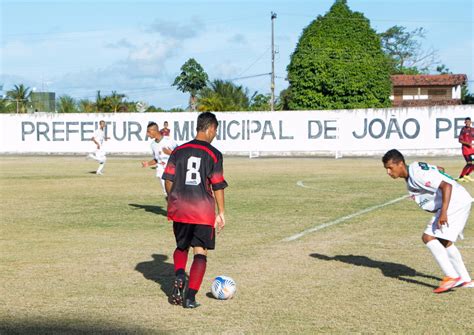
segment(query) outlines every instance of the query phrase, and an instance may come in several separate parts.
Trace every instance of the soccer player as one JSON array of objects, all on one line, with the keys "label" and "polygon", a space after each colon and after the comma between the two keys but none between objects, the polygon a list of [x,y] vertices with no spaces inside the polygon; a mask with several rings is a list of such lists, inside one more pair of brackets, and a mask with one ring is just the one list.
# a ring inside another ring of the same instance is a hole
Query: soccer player
[{"label": "soccer player", "polygon": [[471,121],[470,117],[466,117],[464,122],[465,126],[461,130],[460,134],[458,138],[459,141],[462,145],[462,153],[466,162],[466,164],[463,169],[457,181],[468,182],[474,180],[468,175],[473,171],[474,167],[473,165],[474,149],[472,146],[472,144],[474,137],[474,128],[471,127]]},{"label": "soccer player", "polygon": [[[195,308],[199,306],[195,298],[199,290],[205,273],[207,260],[207,251],[215,249],[215,235],[223,229],[225,224],[224,189],[228,186],[223,175],[223,158],[221,153],[210,144],[216,136],[218,124],[215,115],[209,112],[204,112],[197,117],[197,134],[195,139],[176,148],[171,155],[163,175],[168,195],[168,219],[173,221],[173,228],[177,246],[173,255],[176,278],[175,278],[173,291],[170,299],[172,303],[188,308]],[[189,247],[193,248],[194,258],[190,269],[188,290],[184,296],[186,273],[186,268]],[[218,211],[216,216],[215,206],[216,202]]]},{"label": "soccer player", "polygon": [[159,130],[158,125],[154,122],[150,122],[147,127],[147,136],[153,139],[151,143],[151,149],[153,153],[153,159],[149,161],[142,161],[142,167],[149,167],[156,166],[156,176],[159,180],[162,187],[163,193],[165,195],[167,195],[165,187],[165,182],[162,178],[163,173],[166,165],[168,161],[169,156],[172,152],[178,145],[169,137],[163,136]]},{"label": "soccer player", "polygon": [[99,123],[99,128],[97,128],[91,140],[95,143],[96,149],[94,153],[90,153],[87,157],[95,160],[99,162],[99,166],[96,172],[97,175],[102,175],[106,160],[106,153],[103,147],[104,142],[111,138],[105,136],[106,123],[102,119]]},{"label": "soccer player", "polygon": [[410,197],[416,202],[421,209],[435,214],[429,222],[422,236],[423,241],[432,254],[445,276],[438,287],[432,292],[439,293],[447,291],[455,287],[473,288],[474,284],[466,268],[461,255],[454,243],[462,233],[470,213],[472,198],[464,188],[448,175],[444,173],[444,169],[422,162],[414,162],[407,166],[403,156],[398,150],[393,149],[385,153],[382,160],[388,175],[394,179],[401,178],[405,179]]},{"label": "soccer player", "polygon": [[160,133],[164,136],[170,137],[168,136],[170,136],[170,129],[168,127],[168,121],[164,121],[163,127],[160,131]]}]

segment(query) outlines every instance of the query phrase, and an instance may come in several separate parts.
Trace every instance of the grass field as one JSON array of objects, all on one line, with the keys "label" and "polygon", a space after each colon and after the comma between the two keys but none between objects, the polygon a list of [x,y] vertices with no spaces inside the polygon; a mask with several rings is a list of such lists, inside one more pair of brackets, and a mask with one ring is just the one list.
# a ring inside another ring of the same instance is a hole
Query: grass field
[{"label": "grass field", "polygon": [[[379,159],[269,158],[259,159],[225,157],[227,225],[217,241],[217,249],[209,254],[206,275],[197,299],[203,305],[194,311],[168,304],[167,297],[173,277],[172,255],[174,242],[171,226],[167,221],[165,202],[153,170],[139,168],[141,158],[109,157],[103,177],[92,174],[97,164],[80,157],[23,157],[3,156],[0,162],[1,211],[0,254],[0,334],[90,334],[130,334],[195,333],[199,334],[348,333],[474,333],[474,290],[458,289],[437,296],[431,292],[442,275],[427,249],[421,242],[421,234],[430,215],[418,209],[412,201],[404,200],[360,215],[289,242],[282,240],[304,230],[397,198],[406,194],[404,182],[387,177]],[[212,277],[222,274],[234,277],[238,286],[236,297],[229,301],[218,301],[209,296]],[[474,275],[474,227],[472,217],[465,231],[466,239],[458,243],[468,269]],[[445,167],[448,173],[457,175],[463,165],[462,157],[423,159]],[[474,183],[464,186],[474,195]],[[299,180],[307,187],[297,186]]]}]

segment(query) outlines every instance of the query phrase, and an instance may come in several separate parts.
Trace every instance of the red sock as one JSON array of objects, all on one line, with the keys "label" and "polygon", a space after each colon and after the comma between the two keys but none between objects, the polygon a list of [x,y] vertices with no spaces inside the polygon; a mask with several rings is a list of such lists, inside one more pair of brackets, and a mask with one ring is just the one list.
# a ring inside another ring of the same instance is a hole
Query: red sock
[{"label": "red sock", "polygon": [[188,257],[188,250],[183,250],[176,248],[173,255],[174,262],[174,266],[175,274],[178,274],[186,272],[185,271],[186,266]]},{"label": "red sock", "polygon": [[472,166],[472,164],[466,164],[461,173],[460,177],[462,177],[470,173]]},{"label": "red sock", "polygon": [[469,175],[474,169],[474,165],[472,164],[468,164],[469,167],[468,168],[466,173],[465,174],[465,175]]},{"label": "red sock", "polygon": [[207,258],[205,255],[198,254],[194,256],[194,259],[190,270],[189,279],[189,289],[195,290],[198,291],[200,287],[206,270]]}]

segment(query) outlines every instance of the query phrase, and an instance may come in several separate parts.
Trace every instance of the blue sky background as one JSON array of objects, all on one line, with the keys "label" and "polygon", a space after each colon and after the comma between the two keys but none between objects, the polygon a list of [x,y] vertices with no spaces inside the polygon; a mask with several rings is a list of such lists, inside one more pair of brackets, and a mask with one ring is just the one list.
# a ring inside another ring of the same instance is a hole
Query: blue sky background
[{"label": "blue sky background", "polygon": [[[15,84],[23,83],[39,91],[55,91],[58,95],[67,94],[77,99],[85,98],[94,99],[97,90],[109,95],[113,89],[126,95],[129,100],[144,101],[162,108],[187,107],[188,96],[176,90],[171,84],[185,61],[192,57],[201,64],[211,79],[232,79],[271,72],[271,11],[276,12],[278,17],[275,21],[275,42],[278,52],[276,60],[276,93],[287,87],[286,68],[302,30],[319,15],[325,15],[335,0],[292,1],[264,0],[246,1],[155,1],[106,1],[20,1],[0,0],[1,21],[0,40],[0,82],[7,91]],[[349,8],[364,13],[378,33],[394,25],[402,25],[412,30],[418,27],[426,28],[427,34],[422,48],[437,50],[438,59],[454,73],[464,73],[468,75],[470,92],[474,91],[474,61],[473,0],[386,0],[348,0]],[[270,76],[235,80],[252,92],[269,93]]]}]

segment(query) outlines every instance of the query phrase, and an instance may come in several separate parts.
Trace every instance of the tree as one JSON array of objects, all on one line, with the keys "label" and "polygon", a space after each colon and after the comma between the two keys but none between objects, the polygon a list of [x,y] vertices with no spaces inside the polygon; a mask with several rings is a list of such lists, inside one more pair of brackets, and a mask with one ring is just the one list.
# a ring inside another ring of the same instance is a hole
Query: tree
[{"label": "tree", "polygon": [[60,97],[56,104],[57,111],[60,113],[75,113],[77,112],[77,108],[75,100],[71,97],[67,95],[62,95],[64,96],[60,96]]},{"label": "tree", "polygon": [[26,113],[27,110],[26,105],[29,100],[31,92],[30,88],[23,85],[24,84],[20,84],[18,85],[14,85],[13,89],[7,92],[7,98],[8,98],[13,101],[16,105],[16,113]]},{"label": "tree", "polygon": [[248,110],[250,105],[250,99],[248,96],[248,90],[236,85],[230,81],[218,80],[214,80],[209,87],[206,87],[201,90],[198,95],[198,111],[239,111]]},{"label": "tree", "polygon": [[279,96],[276,101],[275,105],[275,109],[278,110],[289,110],[289,104],[290,92],[290,88],[286,88],[286,89],[281,90]]},{"label": "tree", "polygon": [[176,77],[172,86],[177,86],[178,90],[190,93],[190,106],[192,111],[196,111],[196,97],[199,91],[205,87],[208,80],[208,76],[199,63],[195,59],[191,58],[185,62],[181,68],[181,73]]},{"label": "tree", "polygon": [[96,96],[95,107],[96,105],[96,112],[99,113],[101,112],[105,112],[105,102],[101,95],[100,89],[99,91],[98,89]]},{"label": "tree", "polygon": [[383,51],[390,57],[392,68],[392,74],[418,74],[427,73],[435,66],[439,64],[437,57],[437,52],[433,49],[423,50],[421,40],[425,38],[426,31],[422,28],[417,28],[412,31],[407,31],[406,27],[395,25],[379,35],[381,39]]},{"label": "tree", "polygon": [[96,109],[95,103],[88,99],[81,99],[80,101],[79,99],[78,106],[79,112],[84,113],[94,113]]},{"label": "tree", "polygon": [[462,104],[474,104],[474,94],[470,93],[469,90],[468,86],[465,84],[461,86],[461,100]]},{"label": "tree", "polygon": [[116,113],[120,107],[122,111],[127,109],[128,108],[124,108],[123,104],[124,104],[123,100],[126,96],[125,94],[121,94],[116,92],[117,91],[112,91],[112,93],[110,96],[106,96],[104,99],[106,104],[112,112]]},{"label": "tree", "polygon": [[0,98],[0,113],[14,113],[16,107],[14,102],[8,99],[4,98]]},{"label": "tree", "polygon": [[356,108],[385,107],[392,106],[389,97],[391,92],[390,65],[388,58],[382,51],[380,39],[376,32],[371,28],[368,20],[360,13],[351,11],[345,0],[337,0],[326,15],[320,16],[304,29],[287,69],[289,82],[288,103],[289,109],[333,109]]},{"label": "tree", "polygon": [[256,91],[253,95],[250,100],[250,103],[249,110],[256,111],[269,111],[270,109],[270,100],[271,98],[269,94],[260,94]]}]

